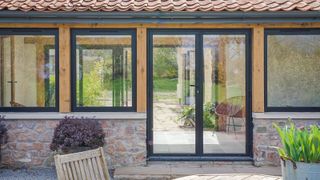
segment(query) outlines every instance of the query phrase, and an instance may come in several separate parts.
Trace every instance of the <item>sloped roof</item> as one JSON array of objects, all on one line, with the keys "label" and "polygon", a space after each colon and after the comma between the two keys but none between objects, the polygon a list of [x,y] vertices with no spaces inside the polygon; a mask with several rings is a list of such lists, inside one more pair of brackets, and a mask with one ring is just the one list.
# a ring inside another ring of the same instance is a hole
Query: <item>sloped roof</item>
[{"label": "sloped roof", "polygon": [[0,10],[25,11],[94,11],[117,12],[129,11],[140,12],[145,11],[150,12],[154,12],[158,11],[163,12],[219,12],[223,11],[252,12],[286,11],[320,11],[320,0],[0,0]]}]

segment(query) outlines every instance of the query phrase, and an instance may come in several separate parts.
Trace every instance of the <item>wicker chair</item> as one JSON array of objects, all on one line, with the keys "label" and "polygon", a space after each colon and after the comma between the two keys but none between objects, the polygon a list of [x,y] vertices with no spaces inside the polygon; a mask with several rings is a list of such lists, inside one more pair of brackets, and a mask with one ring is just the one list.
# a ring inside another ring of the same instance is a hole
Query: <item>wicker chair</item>
[{"label": "wicker chair", "polygon": [[[230,130],[230,127],[232,127],[235,134],[236,134],[236,127],[240,127],[243,128],[245,123],[245,97],[243,96],[236,96],[228,99],[227,99],[216,106],[215,110],[215,114],[218,116],[221,116],[226,118],[226,130],[229,134]],[[242,123],[240,124],[235,124],[235,118],[240,118],[242,119]]]}]

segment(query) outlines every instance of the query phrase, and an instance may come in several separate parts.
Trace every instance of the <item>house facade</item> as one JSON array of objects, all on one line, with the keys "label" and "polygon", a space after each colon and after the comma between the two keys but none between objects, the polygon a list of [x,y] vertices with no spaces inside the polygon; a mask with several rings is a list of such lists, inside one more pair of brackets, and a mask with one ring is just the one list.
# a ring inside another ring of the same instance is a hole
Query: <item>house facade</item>
[{"label": "house facade", "polygon": [[25,1],[8,0],[0,2],[0,115],[4,115],[9,137],[7,144],[1,147],[2,163],[7,165],[35,167],[52,165],[53,153],[50,149],[54,128],[65,116],[86,117],[99,120],[106,134],[105,150],[107,161],[111,167],[143,165],[150,161],[252,161],[257,165],[279,165],[279,158],[275,146],[281,144],[272,123],[285,124],[289,117],[299,126],[303,126],[320,123],[320,0],[272,0],[268,1],[230,0],[131,0],[73,1],[69,0]]}]

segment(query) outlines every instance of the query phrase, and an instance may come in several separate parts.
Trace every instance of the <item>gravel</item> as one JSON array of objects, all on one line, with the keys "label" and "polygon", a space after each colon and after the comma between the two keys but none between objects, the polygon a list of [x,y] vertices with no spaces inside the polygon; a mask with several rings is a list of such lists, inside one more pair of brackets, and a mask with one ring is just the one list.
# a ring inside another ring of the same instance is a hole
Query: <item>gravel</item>
[{"label": "gravel", "polygon": [[0,169],[0,180],[55,180],[57,179],[55,169],[51,168],[45,168],[41,169],[20,169],[16,170],[8,169]]}]

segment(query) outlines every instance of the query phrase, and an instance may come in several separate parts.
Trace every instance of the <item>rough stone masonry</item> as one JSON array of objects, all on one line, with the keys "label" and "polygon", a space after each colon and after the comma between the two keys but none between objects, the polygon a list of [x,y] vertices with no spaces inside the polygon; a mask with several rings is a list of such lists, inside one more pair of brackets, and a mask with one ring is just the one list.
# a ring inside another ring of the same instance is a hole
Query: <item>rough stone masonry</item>
[{"label": "rough stone masonry", "polygon": [[[49,148],[52,138],[54,129],[60,120],[15,120],[7,119],[5,122],[8,128],[8,134],[9,136],[8,143],[2,147],[2,164],[4,165],[16,167],[36,167],[53,166],[53,153]],[[104,148],[108,164],[112,168],[122,166],[134,166],[145,165],[147,152],[146,147],[146,120],[144,119],[139,120],[135,119],[121,120],[111,120],[99,120],[106,134],[106,144]],[[253,141],[254,163],[259,166],[268,165],[274,165],[278,166],[281,163],[275,147],[280,145],[279,137],[272,125],[272,123],[280,123],[280,125],[284,125],[287,121],[286,119],[253,119],[254,128],[253,131]],[[292,120],[299,126],[304,126],[314,124],[320,124],[320,120],[303,120]]]},{"label": "rough stone masonry", "polygon": [[[281,126],[283,126],[289,121],[286,119],[253,119],[254,128],[253,131],[253,143],[254,161],[255,165],[259,166],[268,165],[273,165],[280,166],[280,159],[278,155],[276,147],[282,146],[281,145],[281,144],[278,134],[273,126],[273,123],[277,123]],[[320,125],[320,120],[294,119],[293,121],[296,125],[298,127],[303,127],[312,125],[316,124]]]},{"label": "rough stone masonry", "polygon": [[[8,130],[8,143],[2,147],[2,164],[7,166],[20,167],[36,167],[53,166],[53,157],[54,153],[50,150],[50,145],[53,135],[54,129],[60,120],[5,120]],[[122,166],[144,165],[146,162],[146,129],[145,120],[138,120],[99,120],[104,130],[106,135],[105,139],[106,143],[104,149],[108,164],[112,168]]]}]

